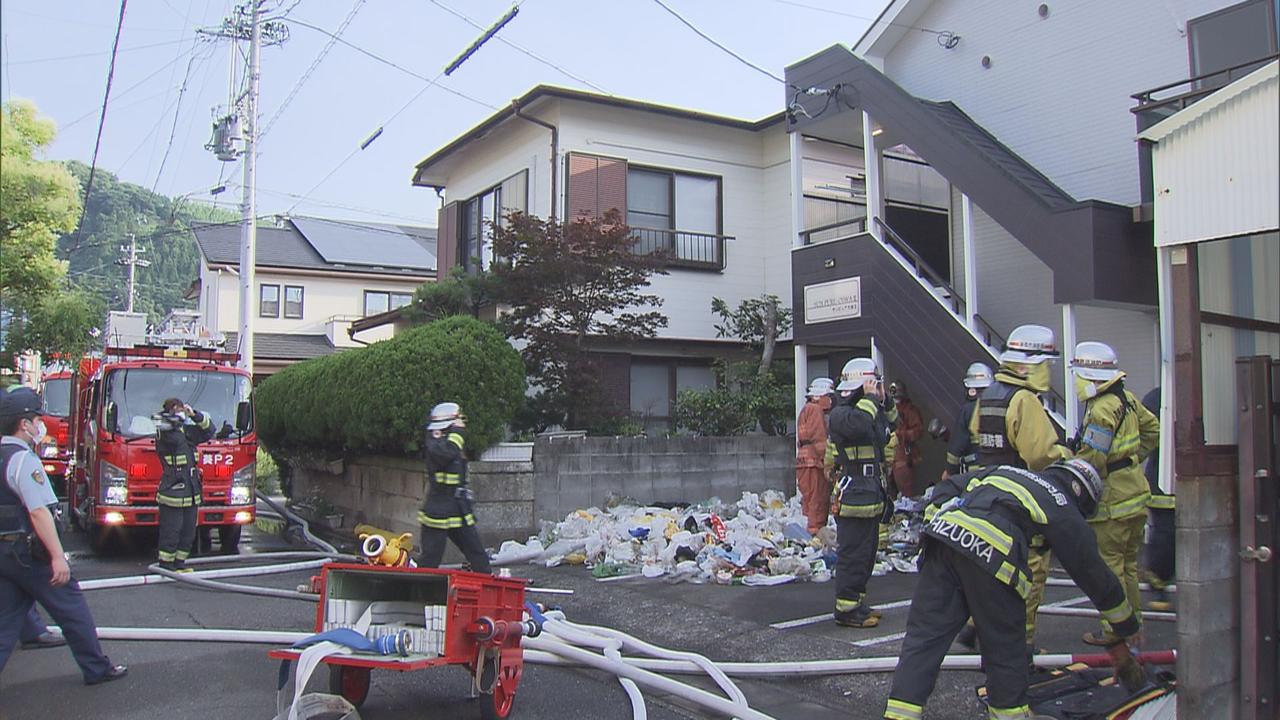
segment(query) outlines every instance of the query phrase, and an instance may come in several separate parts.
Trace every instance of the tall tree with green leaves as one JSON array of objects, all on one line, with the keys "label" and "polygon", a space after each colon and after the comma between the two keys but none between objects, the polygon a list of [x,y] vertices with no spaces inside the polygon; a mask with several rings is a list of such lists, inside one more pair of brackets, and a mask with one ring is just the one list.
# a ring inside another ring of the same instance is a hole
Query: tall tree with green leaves
[{"label": "tall tree with green leaves", "polygon": [[39,116],[36,106],[28,101],[18,100],[5,103],[0,114],[0,308],[21,314],[57,291],[67,266],[56,258],[55,249],[58,236],[75,228],[80,209],[79,184],[62,164],[39,159],[55,136],[55,126],[51,120]]},{"label": "tall tree with green leaves", "polygon": [[491,270],[499,300],[511,308],[498,319],[510,338],[520,342],[530,384],[537,388],[529,406],[535,410],[525,423],[536,431],[555,425],[590,429],[619,420],[630,408],[610,408],[600,400],[601,365],[593,350],[600,343],[618,344],[654,336],[668,321],[660,311],[661,297],[645,292],[653,274],[665,274],[666,256],[634,253],[636,238],[614,210],[601,219],[581,219],[565,223],[514,212],[505,224],[493,228],[494,261]]}]

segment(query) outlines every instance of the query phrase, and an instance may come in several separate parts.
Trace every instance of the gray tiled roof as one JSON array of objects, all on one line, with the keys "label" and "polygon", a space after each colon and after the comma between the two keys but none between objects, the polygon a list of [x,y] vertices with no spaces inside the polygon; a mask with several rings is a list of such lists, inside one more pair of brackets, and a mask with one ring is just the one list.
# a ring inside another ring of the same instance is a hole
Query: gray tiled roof
[{"label": "gray tiled roof", "polygon": [[[328,262],[293,224],[289,223],[285,228],[259,225],[257,233],[256,260],[258,266],[267,267],[309,269],[356,273],[398,274],[415,276],[432,275],[434,271],[425,271],[421,268],[358,265]],[[240,226],[233,224],[193,225],[196,242],[206,262],[217,265],[235,265],[239,263],[240,241]],[[375,241],[379,233],[396,232],[409,236],[434,258],[436,242],[436,229],[427,227],[346,221],[323,220],[329,224],[349,225],[352,229],[352,243],[358,247]]]},{"label": "gray tiled roof", "polygon": [[[331,354],[337,351],[325,335],[280,334],[276,333],[254,333],[255,344],[254,351],[254,359],[291,360],[304,360]],[[226,349],[233,352],[238,346],[238,332],[227,332],[226,337]]]}]

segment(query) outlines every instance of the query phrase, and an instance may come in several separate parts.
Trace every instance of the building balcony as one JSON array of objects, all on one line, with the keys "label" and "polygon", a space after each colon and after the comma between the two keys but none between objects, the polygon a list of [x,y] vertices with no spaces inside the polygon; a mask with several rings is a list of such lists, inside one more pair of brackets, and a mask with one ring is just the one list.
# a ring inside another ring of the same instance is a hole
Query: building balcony
[{"label": "building balcony", "polygon": [[633,251],[638,254],[667,253],[669,267],[720,272],[725,269],[725,249],[726,241],[734,239],[730,236],[677,230],[635,227],[630,228],[637,239]]}]

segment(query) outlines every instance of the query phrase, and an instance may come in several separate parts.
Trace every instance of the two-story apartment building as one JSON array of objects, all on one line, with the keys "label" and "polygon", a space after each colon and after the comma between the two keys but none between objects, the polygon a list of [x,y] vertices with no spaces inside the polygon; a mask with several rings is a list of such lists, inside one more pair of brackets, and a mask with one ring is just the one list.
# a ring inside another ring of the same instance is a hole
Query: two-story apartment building
[{"label": "two-story apartment building", "polygon": [[468,268],[491,261],[486,225],[514,210],[571,220],[617,208],[639,235],[638,249],[663,248],[673,252],[668,275],[653,276],[651,291],[663,298],[668,324],[656,338],[622,348],[599,344],[594,348],[607,360],[606,383],[613,397],[603,400],[630,409],[635,417],[656,428],[668,426],[675,394],[681,389],[707,387],[715,382],[711,359],[740,350],[740,343],[717,337],[710,302],[717,296],[731,304],[769,292],[785,298],[789,291],[788,251],[787,148],[781,113],[751,122],[657,104],[549,86],[538,86],[417,164],[413,183],[441,191],[444,201],[439,213],[439,269],[442,274],[458,264]]},{"label": "two-story apartment building", "polygon": [[[303,217],[280,218],[276,225],[257,228],[254,373],[266,376],[289,364],[389,337],[395,332],[389,325],[354,338],[349,331],[353,322],[407,305],[419,285],[435,279],[435,228]],[[235,347],[239,322],[239,267],[240,229],[237,225],[205,225],[192,228],[201,257],[199,277],[190,290],[209,329],[227,335],[228,347]]]}]

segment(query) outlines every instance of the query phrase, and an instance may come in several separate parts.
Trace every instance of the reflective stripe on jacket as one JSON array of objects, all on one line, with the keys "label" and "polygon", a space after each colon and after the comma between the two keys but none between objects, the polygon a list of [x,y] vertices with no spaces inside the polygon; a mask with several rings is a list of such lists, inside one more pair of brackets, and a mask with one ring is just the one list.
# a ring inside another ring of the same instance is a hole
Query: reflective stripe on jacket
[{"label": "reflective stripe on jacket", "polygon": [[1089,400],[1081,426],[1080,442],[1077,455],[1095,467],[1104,480],[1103,494],[1093,521],[1128,518],[1145,513],[1151,496],[1149,484],[1143,472],[1142,463],[1159,442],[1159,422],[1129,390],[1106,391]]},{"label": "reflective stripe on jacket", "polygon": [[885,493],[881,479],[885,445],[897,415],[895,407],[885,412],[873,399],[864,396],[859,388],[848,398],[838,398],[830,416],[830,441],[835,463],[842,475],[834,489],[833,507],[839,517],[880,517],[884,511]]},{"label": "reflective stripe on jacket", "polygon": [[167,430],[158,430],[154,446],[162,467],[162,476],[156,494],[157,504],[172,507],[189,507],[200,504],[202,499],[202,483],[196,460],[196,447],[212,438],[215,433],[211,417],[206,413],[197,413],[194,425],[185,425]]},{"label": "reflective stripe on jacket", "polygon": [[978,445],[978,463],[983,466],[1005,464],[1028,468],[1036,472],[1059,460],[1070,458],[1072,453],[1059,442],[1057,431],[1035,392],[1025,386],[1026,381],[1013,374],[1001,371],[994,376],[996,381],[984,391],[979,400],[977,413],[969,425]]},{"label": "reflective stripe on jacket", "polygon": [[464,438],[460,433],[451,432],[438,438],[429,433],[426,440],[424,453],[428,482],[427,495],[418,514],[419,524],[430,529],[445,530],[476,525],[467,484],[467,462],[464,451]]}]

